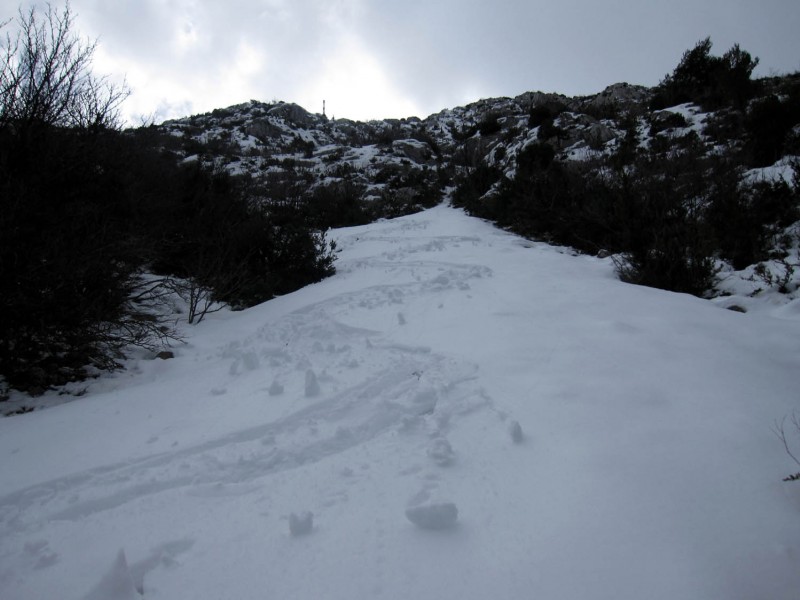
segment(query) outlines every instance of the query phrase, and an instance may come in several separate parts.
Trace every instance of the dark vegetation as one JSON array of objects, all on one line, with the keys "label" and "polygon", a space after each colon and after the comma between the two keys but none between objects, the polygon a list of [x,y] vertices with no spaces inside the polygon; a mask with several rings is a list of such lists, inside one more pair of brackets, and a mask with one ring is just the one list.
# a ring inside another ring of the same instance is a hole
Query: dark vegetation
[{"label": "dark vegetation", "polygon": [[174,154],[151,145],[146,129],[135,134],[119,130],[118,108],[128,91],[92,74],[90,68],[94,46],[72,33],[73,19],[68,6],[64,11],[30,9],[4,28],[16,27],[16,33],[7,33],[0,69],[0,373],[8,386],[33,393],[116,366],[132,345],[156,351],[177,335],[164,315],[163,302],[176,293],[188,301],[190,322],[199,320],[218,301],[243,308],[321,279],[333,272],[333,249],[318,230],[323,224],[289,202],[270,207],[258,202],[249,181],[194,165],[180,166]]},{"label": "dark vegetation", "polygon": [[712,43],[709,37],[697,43],[695,47],[685,52],[679,64],[670,75],[666,76],[659,85],[651,101],[651,109],[656,110],[692,101],[707,110],[714,110],[727,106],[743,109],[756,91],[756,85],[751,78],[752,73],[759,61],[736,44],[722,56],[715,56],[711,54]]},{"label": "dark vegetation", "polygon": [[[626,133],[617,140],[616,150],[582,162],[558,157],[559,116],[567,107],[552,102],[531,108],[528,127],[538,127],[538,142],[528,144],[519,154],[513,178],[505,178],[499,168],[483,162],[466,171],[453,196],[455,204],[521,234],[569,246],[585,252],[615,254],[619,274],[625,281],[703,296],[714,284],[718,259],[726,260],[737,270],[771,257],[781,231],[800,217],[798,191],[783,180],[744,182],[745,169],[771,165],[778,159],[799,149],[796,128],[800,120],[800,81],[794,76],[753,82],[751,74],[758,61],[736,45],[721,57],[712,56],[710,38],[685,53],[679,65],[651,93],[650,108],[654,110],[690,102],[715,113],[715,120],[706,127],[713,139],[703,140],[693,131],[675,136],[660,136],[688,125],[681,114],[651,112],[648,118],[634,107],[616,121]],[[637,125],[648,121],[651,142],[642,148]],[[800,170],[795,163],[795,183],[800,183]]]}]

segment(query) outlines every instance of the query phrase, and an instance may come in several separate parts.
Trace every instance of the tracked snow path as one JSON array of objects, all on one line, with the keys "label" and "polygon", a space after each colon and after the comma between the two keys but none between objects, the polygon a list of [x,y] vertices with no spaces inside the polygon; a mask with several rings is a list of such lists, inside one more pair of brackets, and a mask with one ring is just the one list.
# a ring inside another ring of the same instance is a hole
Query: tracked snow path
[{"label": "tracked snow path", "polygon": [[800,586],[800,485],[780,482],[793,467],[769,427],[800,405],[800,319],[728,312],[702,300],[621,284],[608,262],[529,243],[444,206],[417,215],[335,232],[341,252],[336,277],[242,313],[220,315],[196,328],[174,361],[136,361],[129,372],[94,382],[84,399],[0,422],[0,599],[14,600],[46,598],[249,599],[366,598],[743,599],[795,600]]}]

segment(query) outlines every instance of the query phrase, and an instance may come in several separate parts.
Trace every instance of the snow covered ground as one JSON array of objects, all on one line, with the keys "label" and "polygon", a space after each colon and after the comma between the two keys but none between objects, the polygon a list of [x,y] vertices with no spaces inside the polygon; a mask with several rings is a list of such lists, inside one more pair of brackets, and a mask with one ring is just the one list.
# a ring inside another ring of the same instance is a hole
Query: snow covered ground
[{"label": "snow covered ground", "polygon": [[701,299],[620,283],[609,260],[576,255],[513,236],[444,205],[416,215],[333,232],[342,251],[335,277],[241,313],[217,313],[193,329],[173,360],[132,360],[131,370],[94,381],[83,398],[48,409],[0,420],[0,596],[3,600],[64,599],[447,599],[674,600],[796,600],[800,595],[800,483],[780,480],[797,469],[772,431],[775,421],[800,409],[800,302],[742,315]]}]

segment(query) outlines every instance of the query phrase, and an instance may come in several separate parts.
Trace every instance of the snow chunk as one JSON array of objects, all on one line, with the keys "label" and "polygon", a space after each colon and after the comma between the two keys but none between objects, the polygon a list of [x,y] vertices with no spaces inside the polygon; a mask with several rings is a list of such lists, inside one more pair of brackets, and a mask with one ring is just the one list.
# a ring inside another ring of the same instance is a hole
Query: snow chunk
[{"label": "snow chunk", "polygon": [[310,511],[304,511],[298,514],[293,512],[289,517],[289,525],[291,536],[299,536],[311,533],[313,526],[313,513]]},{"label": "snow chunk", "polygon": [[317,396],[320,392],[320,387],[315,372],[311,369],[307,369],[305,377],[305,397],[312,397]]},{"label": "snow chunk", "polygon": [[508,430],[512,440],[515,444],[523,443],[524,439],[524,434],[520,424],[518,421],[514,420],[511,423]]},{"label": "snow chunk", "polygon": [[118,553],[117,557],[113,565],[97,586],[84,597],[84,600],[140,600],[142,596],[137,591],[134,585],[133,579],[129,570],[124,551],[121,549]]},{"label": "snow chunk", "polygon": [[413,523],[422,529],[439,530],[448,529],[455,526],[458,516],[458,511],[455,503],[440,503],[417,506],[409,508],[405,511],[406,517]]},{"label": "snow chunk", "polygon": [[245,352],[242,356],[242,362],[245,369],[249,371],[253,371],[259,368],[259,361],[258,357],[255,352]]},{"label": "snow chunk", "polygon": [[412,401],[415,408],[415,411],[418,415],[431,413],[435,410],[437,403],[437,395],[434,389],[426,389],[416,394]]},{"label": "snow chunk", "polygon": [[268,390],[269,396],[276,396],[281,394],[284,392],[284,388],[277,379],[273,381]]},{"label": "snow chunk", "polygon": [[454,452],[448,440],[441,438],[435,438],[427,450],[428,456],[438,465],[443,467],[452,464],[454,457]]}]

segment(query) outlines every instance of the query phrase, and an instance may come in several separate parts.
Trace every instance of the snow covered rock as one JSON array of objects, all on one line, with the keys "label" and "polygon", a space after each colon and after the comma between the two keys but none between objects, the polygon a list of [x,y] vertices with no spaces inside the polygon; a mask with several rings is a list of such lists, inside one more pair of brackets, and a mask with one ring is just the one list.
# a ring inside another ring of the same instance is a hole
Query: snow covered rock
[{"label": "snow covered rock", "polygon": [[392,142],[392,149],[395,153],[408,159],[418,164],[425,164],[430,160],[433,153],[430,147],[427,143],[412,139],[404,139],[402,140],[396,140]]},{"label": "snow covered rock", "polygon": [[276,396],[282,394],[284,391],[284,387],[275,379],[269,388],[268,392],[270,396]]},{"label": "snow covered rock", "polygon": [[309,511],[303,511],[298,514],[294,513],[290,514],[289,519],[289,525],[291,536],[299,536],[311,533],[313,526],[313,513]]},{"label": "snow covered rock", "polygon": [[451,528],[455,526],[458,516],[458,509],[454,503],[439,503],[416,506],[409,508],[405,511],[406,517],[414,524],[422,529],[439,530]]},{"label": "snow covered rock", "polygon": [[316,119],[310,113],[300,106],[294,103],[280,103],[269,110],[269,115],[275,117],[281,117],[286,121],[295,125],[308,127],[314,125]]},{"label": "snow covered rock", "polygon": [[629,84],[624,82],[620,82],[608,86],[591,100],[590,105],[594,107],[598,107],[612,104],[625,105],[640,103],[644,102],[648,97],[648,89],[642,86]]}]

